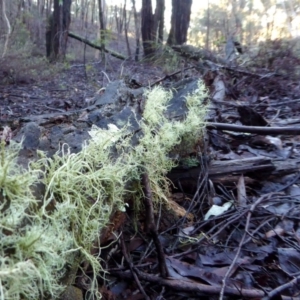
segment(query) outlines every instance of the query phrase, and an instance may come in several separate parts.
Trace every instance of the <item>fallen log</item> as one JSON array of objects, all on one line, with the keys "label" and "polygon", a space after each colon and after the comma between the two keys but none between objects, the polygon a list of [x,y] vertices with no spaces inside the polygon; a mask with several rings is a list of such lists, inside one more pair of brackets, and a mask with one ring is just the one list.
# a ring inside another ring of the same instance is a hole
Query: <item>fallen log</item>
[{"label": "fallen log", "polygon": [[[211,162],[208,168],[208,174],[210,178],[215,177],[225,176],[235,174],[243,174],[249,172],[262,171],[266,172],[267,171],[271,172],[276,169],[272,163],[270,158],[262,157],[254,157],[242,159],[235,160],[221,161],[215,161]],[[202,170],[202,166],[194,167],[195,168],[186,169],[179,167],[174,168],[167,177],[174,183],[179,180],[188,178],[193,180],[197,180]]]},{"label": "fallen log", "polygon": [[[212,161],[207,170],[209,178],[213,181],[223,180],[223,183],[235,181],[234,179],[238,180],[239,175],[243,174],[259,172],[268,176],[281,176],[298,172],[300,167],[300,159],[274,160],[261,156],[258,157],[254,157],[242,159],[223,161]],[[179,167],[174,168],[168,175],[168,177],[175,185],[179,181],[188,181],[190,185],[196,182],[203,170],[202,166],[194,167],[195,168],[186,169]]]}]

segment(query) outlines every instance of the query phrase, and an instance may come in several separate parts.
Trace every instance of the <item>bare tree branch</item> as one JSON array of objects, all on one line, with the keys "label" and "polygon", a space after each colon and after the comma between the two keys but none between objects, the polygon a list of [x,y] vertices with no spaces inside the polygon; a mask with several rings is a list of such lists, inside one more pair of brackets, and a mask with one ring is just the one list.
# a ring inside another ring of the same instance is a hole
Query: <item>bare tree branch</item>
[{"label": "bare tree branch", "polygon": [[5,0],[2,0],[2,10],[3,16],[6,22],[6,24],[8,28],[5,41],[4,48],[2,55],[2,59],[5,56],[7,49],[9,38],[11,34],[11,26],[8,18],[6,14],[5,4]]}]

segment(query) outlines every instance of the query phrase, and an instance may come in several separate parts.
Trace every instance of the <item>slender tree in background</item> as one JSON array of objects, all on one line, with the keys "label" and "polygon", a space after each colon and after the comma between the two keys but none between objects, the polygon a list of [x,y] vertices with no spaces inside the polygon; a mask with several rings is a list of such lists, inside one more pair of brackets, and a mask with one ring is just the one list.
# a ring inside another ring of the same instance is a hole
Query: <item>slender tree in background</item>
[{"label": "slender tree in background", "polygon": [[53,1],[51,0],[46,0],[46,12],[47,18],[50,16],[51,12],[52,5]]},{"label": "slender tree in background", "polygon": [[71,20],[71,6],[72,0],[54,0],[54,10],[52,15],[49,20],[48,28],[46,34],[46,38],[47,56],[52,60],[63,59],[65,56],[67,47],[68,35],[69,28]]},{"label": "slender tree in background", "polygon": [[167,42],[170,45],[181,45],[187,41],[187,34],[189,26],[190,20],[192,1],[193,0],[183,0],[185,1],[177,0],[172,0],[172,8],[171,23],[171,27]]},{"label": "slender tree in background", "polygon": [[209,49],[209,45],[210,29],[210,0],[207,0],[207,15],[206,34],[205,47],[208,51]]},{"label": "slender tree in background", "polygon": [[154,28],[157,32],[157,42],[160,44],[162,44],[163,40],[164,26],[164,18],[165,4],[165,0],[156,0],[156,6],[154,20]]},{"label": "slender tree in background", "polygon": [[130,15],[128,18],[127,14],[127,10],[126,8],[127,4],[127,0],[125,0],[124,3],[123,15],[124,17],[124,23],[125,27],[124,25],[125,36],[126,44],[127,48],[128,56],[131,57],[131,52],[130,45],[128,37],[128,31],[130,20]]},{"label": "slender tree in background", "polygon": [[115,5],[114,8],[114,15],[115,19],[116,27],[118,34],[121,34],[123,32],[124,24],[124,9],[126,9],[126,7],[124,6],[122,7],[118,5]]},{"label": "slender tree in background", "polygon": [[105,59],[105,33],[104,16],[103,11],[104,5],[103,0],[98,0],[99,17],[100,31],[100,45],[102,50],[101,51],[102,59]]},{"label": "slender tree in background", "polygon": [[39,12],[40,15],[43,16],[45,5],[45,0],[38,0],[37,3],[38,8]]},{"label": "slender tree in background", "polygon": [[154,16],[152,12],[152,1],[150,0],[144,0],[142,1],[141,22],[142,20],[141,29],[142,37],[144,52],[145,57],[153,55],[155,53],[154,40],[154,30],[153,32],[154,24]]},{"label": "slender tree in background", "polygon": [[138,15],[136,9],[135,0],[132,0],[132,6],[134,17],[135,30],[136,40],[136,46],[135,57],[135,61],[138,61],[139,57],[140,47],[140,29]]},{"label": "slender tree in background", "polygon": [[92,0],[91,9],[91,24],[94,24],[94,14],[96,6],[96,0]]},{"label": "slender tree in background", "polygon": [[85,7],[85,1],[83,0],[81,0],[80,9],[80,13],[81,25],[81,29],[85,28],[84,27],[84,23]]},{"label": "slender tree in background", "polygon": [[7,49],[9,39],[11,32],[11,26],[7,16],[6,11],[5,0],[1,0],[0,2],[3,16],[4,19],[7,27],[7,32],[5,40],[4,47],[2,55],[2,59],[5,56]]}]

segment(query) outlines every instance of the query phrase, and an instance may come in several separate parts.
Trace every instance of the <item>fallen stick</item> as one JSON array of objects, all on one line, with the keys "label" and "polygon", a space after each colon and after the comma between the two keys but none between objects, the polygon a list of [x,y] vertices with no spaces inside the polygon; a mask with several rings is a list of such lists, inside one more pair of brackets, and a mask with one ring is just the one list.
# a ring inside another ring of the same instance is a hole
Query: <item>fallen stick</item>
[{"label": "fallen stick", "polygon": [[[102,50],[101,46],[99,46],[82,37],[75,34],[69,31],[68,36],[86,44],[93,48],[101,51]],[[106,48],[104,48],[104,50],[107,54],[108,53],[114,57],[118,58],[119,59],[125,60],[126,58],[126,57],[114,51],[110,50]]]},{"label": "fallen stick", "polygon": [[207,129],[228,130],[228,131],[241,132],[249,133],[266,134],[278,134],[295,135],[299,135],[300,133],[300,127],[272,127],[254,126],[250,126],[238,125],[222,123],[212,123],[208,122],[206,126]]},{"label": "fallen stick", "polygon": [[[190,292],[199,292],[212,295],[218,295],[221,290],[221,286],[211,286],[189,281],[175,279],[173,278],[167,279],[157,276],[139,271],[138,270],[137,274],[140,280],[144,280],[150,282],[162,285],[163,286],[167,286],[175,290]],[[249,298],[255,298],[262,299],[266,294],[262,291],[257,289],[241,289],[229,287],[225,287],[225,295],[232,296],[239,296],[244,298],[242,299]],[[115,275],[121,278],[133,279],[131,271],[118,271],[116,272],[112,272],[111,275]]]}]

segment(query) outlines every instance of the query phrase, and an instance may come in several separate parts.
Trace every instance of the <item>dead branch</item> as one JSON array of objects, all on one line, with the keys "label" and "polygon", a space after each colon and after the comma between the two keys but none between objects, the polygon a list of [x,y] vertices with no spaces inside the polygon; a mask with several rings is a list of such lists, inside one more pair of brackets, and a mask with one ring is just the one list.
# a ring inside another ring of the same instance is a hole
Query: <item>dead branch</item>
[{"label": "dead branch", "polygon": [[[264,171],[265,172],[272,172],[276,169],[276,165],[270,160],[272,159],[261,156],[253,157],[247,158],[228,161],[211,161],[208,167],[208,172],[209,178],[219,177],[221,176],[235,174],[244,174],[248,172]],[[188,179],[193,180],[197,180],[199,175],[202,171],[202,167],[193,167],[195,168],[186,169],[179,167],[174,168],[168,175],[168,177],[175,185],[178,181]],[[297,165],[295,161],[292,163]]]},{"label": "dead branch", "polygon": [[[227,183],[237,181],[237,177],[233,177],[241,174],[245,174],[259,171],[263,172],[267,176],[280,176],[299,172],[300,163],[300,159],[274,160],[262,156],[253,157],[227,161],[211,161],[208,167],[208,173],[209,177],[213,182],[217,182],[220,180]],[[172,170],[167,176],[175,185],[179,185],[183,181],[185,185],[193,183],[198,177],[202,170],[201,166],[188,169],[177,167]],[[299,179],[295,176],[295,182]],[[288,187],[287,185],[284,189]]]},{"label": "dead branch", "polygon": [[[202,246],[200,246],[202,241],[204,240],[213,241],[224,229],[238,220],[242,219],[246,213],[249,211],[245,208],[238,213],[234,213],[234,215],[225,219],[221,222],[212,227],[212,228],[201,237],[198,240],[198,245],[200,245],[196,247],[180,253],[172,255],[173,258],[177,258],[182,257],[189,254],[197,251]],[[202,226],[195,229],[192,234],[199,232]],[[209,221],[204,222],[204,224],[206,224],[212,220],[207,220]],[[218,229],[217,232],[213,232],[217,229]],[[218,218],[217,216],[216,219]]]},{"label": "dead branch", "polygon": [[[298,276],[294,278],[294,279],[287,283],[280,286],[279,286],[270,292],[269,292],[267,296],[262,299],[263,300],[268,300],[275,299],[275,295],[276,297],[277,295],[285,290],[294,286],[299,287],[300,281],[300,276]],[[291,297],[290,299],[292,299]]]},{"label": "dead branch", "polygon": [[252,214],[254,211],[257,205],[266,200],[271,194],[267,194],[269,195],[264,195],[252,204],[248,213],[245,228],[245,230],[240,242],[236,253],[234,258],[225,275],[222,281],[222,287],[220,293],[219,300],[223,300],[226,284],[226,282],[234,268],[236,263],[238,259],[247,234],[249,233],[249,229],[250,221]]},{"label": "dead branch", "polygon": [[157,230],[154,219],[153,202],[152,197],[152,193],[150,185],[149,178],[147,173],[144,173],[142,176],[143,189],[145,197],[144,198],[144,202],[146,217],[145,228],[146,226],[146,232],[150,233],[156,248],[158,259],[159,266],[162,277],[166,278],[168,275],[164,253],[163,248],[159,239]]},{"label": "dead branch", "polygon": [[151,85],[150,83],[150,87],[152,87],[157,84],[175,75],[187,70],[194,68],[194,66],[190,67],[187,67],[182,70],[183,69],[181,69],[170,74],[168,74],[152,83]]},{"label": "dead branch", "polygon": [[[97,45],[82,37],[75,34],[69,31],[68,36],[86,44],[93,48],[101,51],[102,49],[103,51],[103,47]],[[107,53],[108,53],[114,57],[115,57],[119,59],[126,60],[126,57],[112,50],[108,49],[104,47],[104,51]]]},{"label": "dead branch", "polygon": [[136,270],[131,261],[127,251],[124,239],[123,231],[122,229],[122,233],[120,237],[121,246],[124,257],[129,266],[130,269],[133,277],[136,282],[139,289],[143,295],[146,300],[150,300],[150,298],[146,293],[140,282],[140,281],[136,273]]},{"label": "dead branch", "polygon": [[209,129],[225,130],[237,132],[243,132],[261,134],[278,134],[295,135],[299,135],[300,133],[300,127],[272,127],[252,126],[236,125],[232,124],[220,123],[207,123],[206,128]]},{"label": "dead branch", "polygon": [[[166,279],[153,275],[139,271],[138,272],[138,277],[143,280],[170,287],[175,290],[181,291],[202,293],[206,294],[215,295],[219,294],[222,286],[211,286],[189,281],[180,280],[172,278],[170,279]],[[239,290],[238,288],[226,287],[225,290],[225,294],[229,296],[239,296],[244,298],[242,299],[249,298],[258,298],[258,299],[262,298],[265,294],[264,292],[256,289],[243,289]],[[132,279],[132,275],[130,271],[119,271],[117,272],[113,272],[112,275],[115,275],[121,278],[126,278]]]}]

